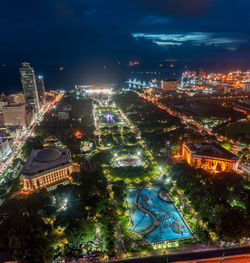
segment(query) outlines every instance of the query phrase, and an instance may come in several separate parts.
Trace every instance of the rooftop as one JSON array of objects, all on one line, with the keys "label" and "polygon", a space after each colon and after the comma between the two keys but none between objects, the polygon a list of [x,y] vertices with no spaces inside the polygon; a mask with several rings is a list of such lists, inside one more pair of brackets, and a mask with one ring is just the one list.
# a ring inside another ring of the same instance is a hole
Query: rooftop
[{"label": "rooftop", "polygon": [[33,150],[23,168],[22,172],[22,176],[25,177],[32,177],[39,173],[40,173],[65,165],[70,164],[72,163],[70,150],[66,148],[44,148],[46,149],[38,150]]},{"label": "rooftop", "polygon": [[17,103],[13,103],[3,106],[3,108],[14,107],[18,107],[26,105],[23,103],[15,104]]},{"label": "rooftop", "polygon": [[185,143],[192,153],[192,154],[204,156],[208,156],[226,159],[234,160],[238,160],[238,157],[232,153],[228,151],[227,150],[216,143],[214,142],[203,142],[201,143]]}]

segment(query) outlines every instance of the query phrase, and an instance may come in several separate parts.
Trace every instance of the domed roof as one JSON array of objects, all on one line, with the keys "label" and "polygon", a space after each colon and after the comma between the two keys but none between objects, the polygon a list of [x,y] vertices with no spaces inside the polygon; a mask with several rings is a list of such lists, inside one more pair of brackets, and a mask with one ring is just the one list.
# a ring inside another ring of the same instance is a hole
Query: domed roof
[{"label": "domed roof", "polygon": [[42,150],[38,152],[38,153],[35,158],[36,161],[41,162],[49,162],[54,161],[60,158],[61,156],[61,152],[59,150],[52,148],[46,148]]}]

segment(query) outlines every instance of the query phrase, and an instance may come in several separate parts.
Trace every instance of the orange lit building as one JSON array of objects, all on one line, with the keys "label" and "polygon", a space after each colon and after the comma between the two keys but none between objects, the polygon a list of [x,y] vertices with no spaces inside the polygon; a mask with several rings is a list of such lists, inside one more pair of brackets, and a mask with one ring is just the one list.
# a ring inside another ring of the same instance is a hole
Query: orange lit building
[{"label": "orange lit building", "polygon": [[23,192],[30,192],[34,190],[38,190],[42,188],[47,188],[48,190],[52,190],[56,188],[60,184],[65,184],[72,181],[71,173],[75,171],[72,163],[71,154],[68,148],[46,148],[41,150],[33,150],[23,168],[21,176],[23,180]]},{"label": "orange lit building", "polygon": [[209,172],[232,172],[233,170],[237,170],[239,161],[238,157],[233,154],[217,144],[212,142],[194,143],[189,143],[185,142],[182,147],[182,157],[186,160],[188,164],[196,168],[201,168]]}]

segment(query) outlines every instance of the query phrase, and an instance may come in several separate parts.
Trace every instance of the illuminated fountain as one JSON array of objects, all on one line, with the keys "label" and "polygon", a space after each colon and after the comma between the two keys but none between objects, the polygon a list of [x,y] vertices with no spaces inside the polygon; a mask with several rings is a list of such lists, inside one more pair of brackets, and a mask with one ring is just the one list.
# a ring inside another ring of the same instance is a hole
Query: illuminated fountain
[{"label": "illuminated fountain", "polygon": [[105,113],[104,118],[107,123],[111,123],[115,122],[114,117],[114,115],[110,114],[106,114]]},{"label": "illuminated fountain", "polygon": [[143,166],[144,163],[143,162],[139,156],[129,154],[127,155],[116,158],[113,162],[113,166],[116,167],[125,167],[130,166],[134,167]]}]

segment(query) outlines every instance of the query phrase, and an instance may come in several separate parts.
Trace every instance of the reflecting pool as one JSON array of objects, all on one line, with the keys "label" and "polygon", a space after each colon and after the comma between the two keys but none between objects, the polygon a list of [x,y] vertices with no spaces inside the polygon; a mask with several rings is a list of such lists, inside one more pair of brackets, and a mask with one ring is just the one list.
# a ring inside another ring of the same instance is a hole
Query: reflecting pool
[{"label": "reflecting pool", "polygon": [[[140,233],[144,235],[146,242],[156,242],[168,240],[180,239],[192,237],[192,235],[189,229],[183,219],[174,205],[172,201],[166,201],[160,198],[159,194],[160,192],[160,186],[156,186],[154,187],[149,187],[143,188],[138,194],[136,188],[131,188],[127,189],[127,196],[126,198],[131,218],[133,225],[132,230]],[[136,200],[137,205],[133,203],[135,198]],[[135,197],[137,192],[138,196],[136,199]]]}]

